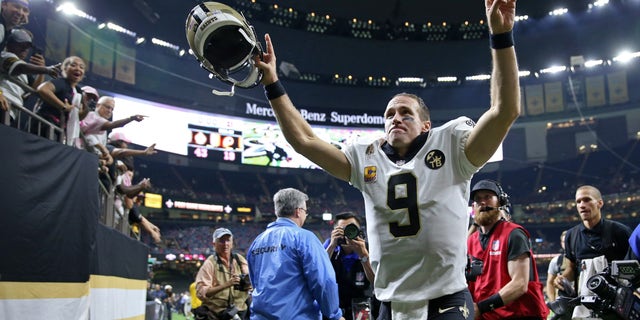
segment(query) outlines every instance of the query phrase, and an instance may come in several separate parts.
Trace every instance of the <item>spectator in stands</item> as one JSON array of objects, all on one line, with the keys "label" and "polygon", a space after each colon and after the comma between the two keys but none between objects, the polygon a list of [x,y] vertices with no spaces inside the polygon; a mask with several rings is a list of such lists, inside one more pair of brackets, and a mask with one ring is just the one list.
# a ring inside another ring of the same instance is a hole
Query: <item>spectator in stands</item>
[{"label": "spectator in stands", "polygon": [[30,10],[29,6],[30,2],[29,0],[2,0],[0,11],[1,12],[0,19],[0,51],[5,48],[7,42],[7,38],[12,29],[25,25],[29,22],[29,18]]},{"label": "spectator in stands", "polygon": [[[133,121],[141,122],[145,117],[141,115],[133,115],[127,118],[121,119],[114,121],[109,121],[112,117],[115,106],[115,99],[110,96],[102,96],[97,100],[95,111],[90,111],[84,119],[80,123],[81,129],[85,136],[85,140],[89,146],[97,148],[99,151],[106,150],[107,140],[107,132],[115,128],[123,127]],[[82,87],[88,90],[94,89],[90,87]]]},{"label": "spectator in stands", "polygon": [[[80,130],[79,121],[86,116],[88,111],[82,103],[82,93],[78,90],[77,85],[83,80],[85,73],[85,63],[80,57],[74,56],[70,56],[65,59],[62,64],[62,78],[55,79],[44,82],[37,89],[40,99],[36,105],[36,114],[43,118],[49,123],[62,129],[67,145],[76,145]],[[44,125],[35,119],[32,119],[31,126],[31,132],[49,138],[48,134],[49,124]],[[59,133],[54,133],[53,139],[60,140]]]},{"label": "spectator in stands", "polygon": [[472,265],[481,265],[479,269],[471,269],[469,276],[469,286],[474,302],[475,319],[546,319],[549,312],[544,299],[542,285],[539,280],[534,257],[530,244],[530,237],[527,231],[521,226],[503,219],[499,207],[505,206],[507,196],[497,182],[490,180],[481,180],[473,186],[471,193],[472,207],[475,214],[475,219],[480,229],[467,238],[468,250]]},{"label": "spectator in stands", "polygon": [[311,232],[302,228],[308,215],[307,206],[308,196],[299,190],[288,188],[279,190],[273,198],[277,220],[269,224],[266,230],[253,241],[247,253],[251,281],[254,287],[251,306],[251,319],[319,319],[321,315],[331,320],[344,319],[340,309],[337,282],[328,255],[317,237]]},{"label": "spectator in stands", "polygon": [[[334,218],[334,227],[331,233],[331,237],[325,241],[324,246],[329,257],[335,273],[338,286],[340,305],[343,311],[343,315],[346,320],[353,320],[352,303],[356,302],[367,301],[370,310],[374,311],[374,319],[377,318],[377,311],[379,308],[379,303],[374,305],[373,289],[372,284],[374,280],[374,273],[369,260],[369,254],[366,243],[363,237],[364,233],[360,230],[361,226],[359,217],[351,212],[345,212],[336,215]],[[345,235],[345,227],[351,225],[356,225],[358,233],[356,239],[351,239]]]},{"label": "spectator in stands", "polygon": [[[295,150],[339,179],[349,182],[364,194],[371,262],[375,272],[375,293],[380,300],[385,301],[384,308],[391,308],[394,318],[418,319],[437,313],[440,308],[456,305],[470,309],[472,304],[463,271],[467,261],[465,243],[458,240],[466,237],[468,217],[467,213],[469,185],[472,177],[494,154],[520,113],[520,93],[517,62],[512,34],[515,17],[516,0],[487,1],[484,6],[492,41],[493,75],[491,79],[491,106],[480,118],[476,125],[470,118],[460,117],[433,130],[428,108],[421,97],[401,92],[389,101],[384,112],[385,124],[385,138],[353,143],[341,150],[318,137],[309,124],[296,108],[279,81],[274,47],[269,35],[265,35],[266,52],[253,60],[263,72],[262,84],[285,138]],[[447,315],[461,319],[467,317],[457,308],[450,308]]]},{"label": "spectator in stands", "polygon": [[141,214],[140,209],[143,200],[145,196],[144,193],[140,193],[132,199],[133,203],[132,207],[128,210],[128,220],[131,227],[132,234],[136,239],[140,240],[140,228],[141,228],[148,232],[152,238],[155,243],[161,243],[161,236],[160,229]]},{"label": "spectator in stands", "polygon": [[213,255],[209,256],[202,265],[196,277],[196,289],[197,297],[202,301],[202,305],[215,314],[220,315],[228,308],[234,304],[237,309],[237,314],[243,320],[248,309],[247,300],[251,286],[248,277],[249,269],[247,261],[242,255],[232,252],[234,246],[233,241],[233,235],[229,229],[223,228],[217,228],[213,234],[213,246],[215,251]]},{"label": "spectator in stands", "polygon": [[[11,32],[15,28],[27,24],[29,21],[30,8],[29,10],[29,0],[2,0],[0,7],[0,51],[4,50]],[[10,102],[7,100],[2,91],[0,91],[0,110],[9,110],[10,106]],[[4,62],[0,62],[0,65],[4,65]]]},{"label": "spectator in stands", "polygon": [[[565,257],[569,264],[562,274],[557,276],[553,283],[557,289],[562,290],[565,281],[574,282],[576,294],[580,295],[585,292],[587,279],[593,274],[603,271],[602,261],[604,257],[607,263],[617,260],[631,259],[635,258],[630,249],[628,240],[632,232],[630,228],[616,221],[603,218],[601,210],[604,204],[601,192],[596,187],[589,185],[584,185],[577,188],[575,195],[576,208],[582,222],[568,230],[565,239]],[[591,311],[581,306],[574,308],[573,317],[591,317]]]},{"label": "spectator in stands", "polygon": [[[158,153],[155,149],[155,144],[153,144],[143,150],[131,149],[127,147],[131,142],[125,135],[123,132],[114,131],[109,134],[107,148],[111,156],[115,160],[119,160],[126,165],[127,170],[134,171],[134,156],[152,155]],[[116,165],[117,161],[113,161],[115,163],[109,166],[109,175],[101,175],[100,179],[104,186],[109,189],[111,185],[111,181],[115,181],[122,172],[118,172],[118,166]]]},{"label": "spectator in stands", "polygon": [[[6,110],[4,104],[0,104],[0,119],[2,123],[9,124],[14,127],[19,127],[18,121],[20,109],[24,107],[24,102],[23,97],[28,94],[35,92],[36,88],[44,81],[44,74],[48,75],[56,79],[61,71],[60,64],[49,66],[45,66],[45,61],[42,53],[36,53],[31,56],[28,64],[24,59],[29,55],[32,46],[32,36],[31,32],[25,29],[13,29],[9,35],[7,41],[6,50],[1,53],[1,59],[0,90],[3,96],[8,101]],[[35,78],[31,75],[37,75]]]}]

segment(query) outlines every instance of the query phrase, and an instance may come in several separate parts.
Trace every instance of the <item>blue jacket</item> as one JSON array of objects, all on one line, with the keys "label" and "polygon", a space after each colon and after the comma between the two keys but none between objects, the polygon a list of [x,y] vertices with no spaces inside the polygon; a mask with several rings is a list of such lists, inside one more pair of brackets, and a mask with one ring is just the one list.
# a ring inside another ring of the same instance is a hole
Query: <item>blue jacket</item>
[{"label": "blue jacket", "polygon": [[328,256],[318,238],[311,232],[299,227],[291,220],[287,218],[279,218],[274,222],[270,223],[265,231],[254,240],[247,253],[250,279],[254,289],[252,294],[251,313],[251,319],[321,319],[323,315],[331,320],[342,318],[342,312],[339,307],[338,289],[334,272]]}]

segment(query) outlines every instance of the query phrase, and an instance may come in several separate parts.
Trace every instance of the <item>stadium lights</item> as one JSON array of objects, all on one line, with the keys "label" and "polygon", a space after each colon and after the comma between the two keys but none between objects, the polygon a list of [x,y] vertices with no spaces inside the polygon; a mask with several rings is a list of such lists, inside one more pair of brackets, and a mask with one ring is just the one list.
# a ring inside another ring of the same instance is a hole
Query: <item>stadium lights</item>
[{"label": "stadium lights", "polygon": [[91,21],[96,23],[97,19],[96,18],[76,8],[74,4],[72,3],[66,2],[68,3],[64,3],[56,8],[56,11],[61,12],[67,15],[74,15]]},{"label": "stadium lights", "polygon": [[165,41],[163,40],[158,39],[154,37],[155,38],[152,38],[151,42],[156,45],[169,48],[175,50],[175,51],[179,50],[179,46],[173,44]]},{"label": "stadium lights", "polygon": [[603,60],[599,59],[597,60],[588,60],[584,62],[584,66],[587,68],[590,68],[598,66],[603,64],[604,62]]},{"label": "stadium lights", "polygon": [[397,82],[402,83],[417,83],[424,82],[424,79],[420,77],[399,77],[397,80]]},{"label": "stadium lights", "polygon": [[594,2],[589,4],[588,7],[590,9],[594,7],[602,7],[608,4],[609,2],[609,0],[598,0]]},{"label": "stadium lights", "polygon": [[478,74],[480,75],[467,76],[466,75],[465,80],[470,81],[478,81],[487,80],[491,79],[491,75],[487,74]]},{"label": "stadium lights", "polygon": [[445,76],[441,77],[437,77],[437,81],[440,82],[455,82],[459,79],[457,77],[451,76]]},{"label": "stadium lights", "polygon": [[560,8],[549,12],[548,15],[553,16],[558,16],[563,15],[569,12],[567,8]]},{"label": "stadium lights", "polygon": [[426,83],[423,77],[399,77],[395,82],[396,86],[411,86],[422,87],[422,88],[426,87]]},{"label": "stadium lights", "polygon": [[618,55],[613,58],[613,61],[616,62],[626,63],[635,58],[636,58],[640,57],[640,52],[635,52],[631,53],[627,51],[623,51]]},{"label": "stadium lights", "polygon": [[139,45],[145,42],[147,40],[143,37],[139,37],[137,38],[135,43],[138,45]]},{"label": "stadium lights", "polygon": [[516,16],[514,20],[517,22],[520,21],[525,21],[529,19],[529,16],[527,15],[519,15],[521,16]]},{"label": "stadium lights", "polygon": [[542,74],[548,73],[552,74],[562,72],[567,70],[567,67],[565,66],[553,66],[548,68],[542,69],[541,68],[540,73],[544,73]]},{"label": "stadium lights", "polygon": [[518,76],[521,77],[525,77],[530,76],[531,72],[527,70],[521,70],[523,71],[518,71]]},{"label": "stadium lights", "polygon": [[107,28],[114,31],[125,34],[127,35],[135,38],[137,34],[136,33],[118,25],[110,22],[109,21],[106,25]]}]

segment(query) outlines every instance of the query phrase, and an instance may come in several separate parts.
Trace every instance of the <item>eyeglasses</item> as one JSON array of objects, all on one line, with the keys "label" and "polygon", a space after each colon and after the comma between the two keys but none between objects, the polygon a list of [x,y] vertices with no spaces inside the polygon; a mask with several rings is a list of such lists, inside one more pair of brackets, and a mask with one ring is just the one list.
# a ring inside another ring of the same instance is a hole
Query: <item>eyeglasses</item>
[{"label": "eyeglasses", "polygon": [[308,211],[306,208],[302,208],[300,207],[296,209],[298,209],[303,210],[305,213],[306,215]]}]

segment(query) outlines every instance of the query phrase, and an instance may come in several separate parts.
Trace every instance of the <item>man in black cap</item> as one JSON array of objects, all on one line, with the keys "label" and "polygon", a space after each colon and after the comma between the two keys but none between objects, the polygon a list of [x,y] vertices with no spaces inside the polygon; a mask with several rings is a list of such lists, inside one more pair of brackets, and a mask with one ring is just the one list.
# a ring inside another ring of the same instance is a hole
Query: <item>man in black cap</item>
[{"label": "man in black cap", "polygon": [[[0,7],[0,51],[4,50],[11,32],[15,28],[27,24],[29,20],[28,19],[30,13],[29,4],[29,0],[2,0]],[[4,110],[8,110],[8,103],[1,91],[0,92],[0,108]]]},{"label": "man in black cap", "polygon": [[[1,53],[0,74],[0,91],[6,104],[0,104],[0,115],[3,115],[0,119],[3,123],[17,127],[17,121],[20,110],[24,103],[23,97],[25,94],[35,92],[37,86],[44,82],[44,74],[48,75],[56,79],[61,71],[60,64],[49,66],[45,66],[45,60],[41,53],[36,53],[30,56],[29,62],[24,61],[32,49],[32,34],[28,30],[22,29],[13,29],[8,36],[6,43],[6,50]],[[35,77],[30,75],[38,75]]]},{"label": "man in black cap", "polygon": [[511,318],[546,319],[549,312],[544,300],[542,284],[539,280],[536,266],[530,244],[528,232],[521,226],[503,219],[500,208],[508,207],[509,198],[498,182],[490,180],[482,180],[475,184],[471,191],[471,197],[475,221],[479,226],[478,230],[468,237],[468,253],[473,267],[468,274],[469,286],[473,299],[476,319],[506,319]]}]

